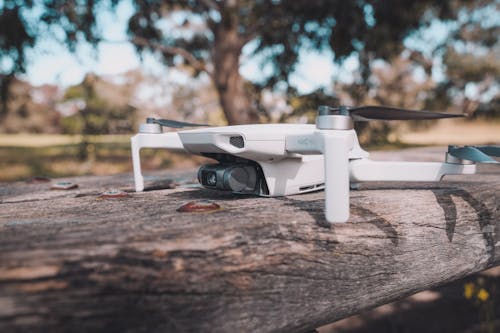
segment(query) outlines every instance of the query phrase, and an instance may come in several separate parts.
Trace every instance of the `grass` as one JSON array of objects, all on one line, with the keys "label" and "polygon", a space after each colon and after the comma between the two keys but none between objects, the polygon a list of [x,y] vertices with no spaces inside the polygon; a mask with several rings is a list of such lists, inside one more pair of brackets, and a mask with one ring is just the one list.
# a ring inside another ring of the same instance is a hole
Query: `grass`
[{"label": "grass", "polygon": [[405,143],[421,145],[443,145],[445,146],[450,144],[461,145],[500,144],[500,120],[496,119],[485,120],[485,119],[474,120],[460,119],[446,119],[435,123],[431,127],[420,130],[412,130],[411,128],[401,127],[398,134],[400,140]]},{"label": "grass", "polygon": [[[84,136],[80,135],[71,135],[49,134],[0,134],[0,147],[48,147],[53,146],[76,145],[80,144]],[[99,144],[103,143],[122,144],[128,144],[130,141],[130,135],[95,135],[86,137],[92,143]]]},{"label": "grass", "polygon": [[[78,136],[50,135],[31,135],[0,135],[0,182],[22,180],[35,176],[56,177],[65,177],[81,175],[102,175],[132,171],[130,148],[130,136],[97,136],[89,137],[89,143],[86,148],[87,159],[81,159],[82,148],[82,138]],[[191,160],[186,154],[173,153],[165,150],[151,149],[143,149],[141,153],[144,170],[167,168],[175,166],[180,167],[194,167],[200,159]]]}]

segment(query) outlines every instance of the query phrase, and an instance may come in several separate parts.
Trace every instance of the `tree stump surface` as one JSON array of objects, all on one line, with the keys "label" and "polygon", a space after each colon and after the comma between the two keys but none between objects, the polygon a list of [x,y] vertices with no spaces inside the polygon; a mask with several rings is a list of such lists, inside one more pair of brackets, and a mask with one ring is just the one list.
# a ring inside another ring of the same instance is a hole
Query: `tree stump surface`
[{"label": "tree stump surface", "polygon": [[[500,264],[500,167],[480,164],[476,176],[448,176],[440,183],[363,183],[359,189],[350,192],[351,217],[348,223],[324,226],[324,192],[277,198],[263,198],[215,192],[190,185],[196,171],[163,171],[150,179],[154,188],[170,187],[157,181],[169,179],[181,185],[173,189],[157,189],[135,194],[131,174],[68,178],[79,185],[77,189],[62,191],[50,190],[50,183],[31,184],[22,182],[0,184],[0,332],[17,332],[305,332],[368,308],[383,304]],[[374,153],[373,159],[442,160],[444,147]],[[215,212],[183,213],[175,211],[185,202],[209,199],[222,207]],[[107,199],[98,198],[101,193],[112,188],[128,191],[128,197]]]}]

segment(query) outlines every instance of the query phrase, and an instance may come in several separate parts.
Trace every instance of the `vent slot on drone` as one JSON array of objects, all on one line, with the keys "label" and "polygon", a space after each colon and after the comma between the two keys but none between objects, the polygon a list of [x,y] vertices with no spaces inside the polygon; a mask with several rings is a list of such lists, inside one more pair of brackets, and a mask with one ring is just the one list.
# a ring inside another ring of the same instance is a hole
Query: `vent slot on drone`
[{"label": "vent slot on drone", "polygon": [[244,140],[242,136],[231,136],[229,141],[232,146],[239,148],[244,148]]},{"label": "vent slot on drone", "polygon": [[323,188],[325,185],[325,183],[320,183],[318,184],[312,185],[299,187],[299,191],[301,192],[308,191],[312,190],[317,189]]},{"label": "vent slot on drone", "polygon": [[299,188],[299,191],[305,191],[314,189],[316,187],[313,185],[309,186],[304,186]]}]

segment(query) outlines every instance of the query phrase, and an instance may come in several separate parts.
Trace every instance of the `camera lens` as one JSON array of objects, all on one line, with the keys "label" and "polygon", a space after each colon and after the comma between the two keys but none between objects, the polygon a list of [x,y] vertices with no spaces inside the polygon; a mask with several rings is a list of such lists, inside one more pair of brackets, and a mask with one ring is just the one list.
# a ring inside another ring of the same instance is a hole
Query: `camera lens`
[{"label": "camera lens", "polygon": [[215,187],[217,186],[217,175],[215,171],[203,170],[201,172],[201,177],[200,181],[204,186]]},{"label": "camera lens", "polygon": [[206,181],[207,185],[212,186],[216,186],[217,182],[216,172],[208,172],[206,177]]},{"label": "camera lens", "polygon": [[226,172],[224,175],[225,177],[225,182],[232,191],[239,192],[243,191],[248,188],[253,189],[255,184],[251,184],[250,177],[246,169],[242,167],[234,167]]}]

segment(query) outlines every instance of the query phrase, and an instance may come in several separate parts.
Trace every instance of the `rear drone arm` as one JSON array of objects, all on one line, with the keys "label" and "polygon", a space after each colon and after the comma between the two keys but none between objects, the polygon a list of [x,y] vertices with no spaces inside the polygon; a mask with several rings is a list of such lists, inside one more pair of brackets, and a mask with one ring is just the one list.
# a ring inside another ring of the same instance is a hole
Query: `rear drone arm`
[{"label": "rear drone arm", "polygon": [[287,137],[286,144],[286,150],[290,153],[311,154],[320,153],[324,155],[325,190],[325,219],[330,223],[346,222],[349,217],[349,181],[439,181],[445,174],[474,174],[477,167],[473,164],[425,162],[382,162],[372,161],[363,156],[353,126],[351,118],[346,116],[340,115],[321,114],[321,110],[316,120],[317,130],[312,135],[292,135]]},{"label": "rear drone arm", "polygon": [[476,164],[461,164],[433,162],[413,162],[391,161],[374,161],[364,158],[362,159],[352,160],[349,164],[350,181],[354,182],[377,181],[440,181],[444,175],[463,174],[474,174],[476,171]]},{"label": "rear drone arm", "polygon": [[131,144],[133,167],[134,172],[135,190],[139,192],[144,190],[144,180],[141,169],[140,156],[140,150],[143,148],[164,148],[176,151],[184,151],[184,147],[177,132],[170,132],[168,133],[140,133],[131,138]]}]

